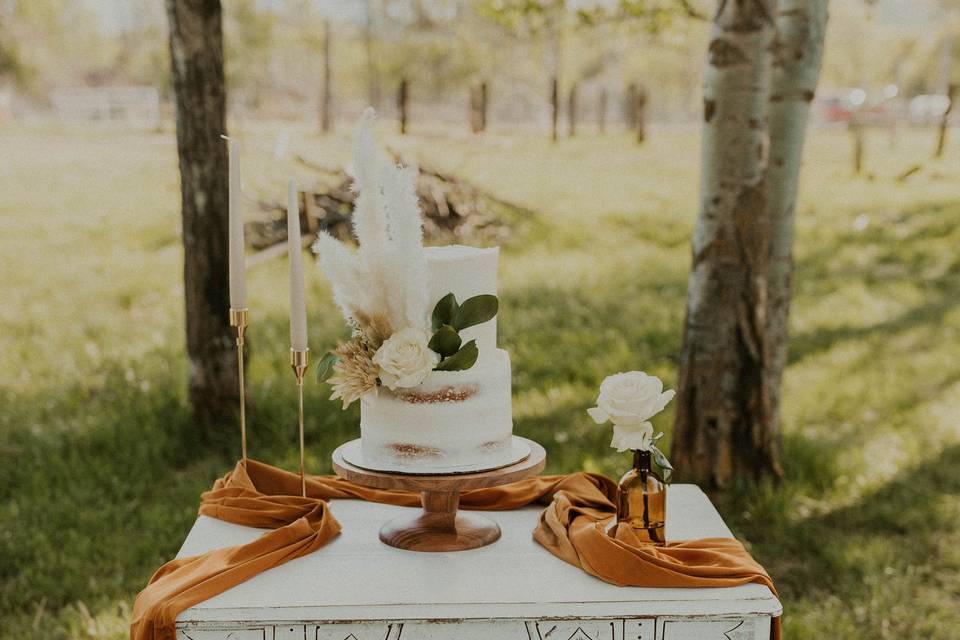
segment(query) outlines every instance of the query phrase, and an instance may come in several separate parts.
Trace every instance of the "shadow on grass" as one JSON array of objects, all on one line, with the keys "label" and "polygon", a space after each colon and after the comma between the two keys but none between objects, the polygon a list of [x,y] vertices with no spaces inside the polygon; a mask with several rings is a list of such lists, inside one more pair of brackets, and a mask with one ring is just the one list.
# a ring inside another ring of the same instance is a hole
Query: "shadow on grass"
[{"label": "shadow on grass", "polygon": [[[185,400],[182,354],[153,353],[134,363],[107,363],[96,375],[103,381],[93,390],[87,380],[67,389],[45,389],[34,394],[0,393],[3,409],[0,419],[0,617],[17,637],[72,638],[77,621],[118,601],[129,604],[156,568],[174,556],[196,516],[200,495],[239,458],[239,430],[236,423],[227,424],[210,439],[202,437],[192,424]],[[294,385],[275,384],[272,379],[287,380],[283,370],[265,383],[251,381],[249,422],[250,456],[294,469],[297,452]],[[331,448],[348,438],[357,418],[315,393],[308,395],[308,449],[312,472],[328,473]]]},{"label": "shadow on grass", "polygon": [[[960,555],[953,551],[960,531],[960,445],[949,445],[928,461],[901,470],[895,477],[851,504],[825,513],[796,519],[796,503],[803,487],[792,485],[740,488],[720,502],[737,534],[748,541],[753,554],[773,575],[785,604],[787,629],[816,635],[833,631],[840,638],[844,632],[818,628],[821,607],[831,602],[842,622],[857,630],[857,637],[946,637],[952,623],[960,622],[955,600],[960,594]],[[896,616],[897,609],[909,606],[909,615]]]},{"label": "shadow on grass", "polygon": [[[923,302],[896,315],[872,324],[848,324],[792,335],[790,345],[790,363],[794,364],[806,358],[828,350],[840,342],[896,334],[921,326],[940,323],[960,302],[960,258],[953,257],[945,269],[942,255],[932,244],[935,240],[952,247],[960,238],[960,207],[953,203],[943,203],[915,207],[882,224],[878,224],[860,233],[849,232],[838,235],[836,239],[797,262],[797,297],[823,295],[826,283],[862,282],[867,288],[880,288],[900,279],[924,290]],[[853,260],[852,254],[875,251],[868,262]]]}]

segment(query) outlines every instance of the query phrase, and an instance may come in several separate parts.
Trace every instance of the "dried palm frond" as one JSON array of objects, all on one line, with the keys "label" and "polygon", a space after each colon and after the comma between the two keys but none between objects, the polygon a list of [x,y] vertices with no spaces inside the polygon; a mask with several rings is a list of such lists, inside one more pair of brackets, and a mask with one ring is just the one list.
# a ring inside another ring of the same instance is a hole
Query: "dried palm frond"
[{"label": "dried palm frond", "polygon": [[386,204],[386,211],[392,252],[391,261],[397,271],[400,286],[398,305],[402,305],[406,326],[423,327],[426,323],[426,313],[428,309],[428,296],[426,259],[423,250],[422,220],[416,188],[416,167],[391,167],[385,167],[383,174],[383,188]]},{"label": "dried palm frond", "polygon": [[354,252],[323,232],[313,248],[320,254],[320,265],[333,286],[335,300],[348,322],[367,333],[368,338],[386,339],[393,331],[408,327],[427,329],[428,310],[426,261],[422,241],[422,220],[415,189],[416,171],[390,164],[376,146],[372,135],[373,109],[368,109],[363,115],[354,139],[353,188],[357,193],[352,220],[354,233],[359,243],[359,251]]}]

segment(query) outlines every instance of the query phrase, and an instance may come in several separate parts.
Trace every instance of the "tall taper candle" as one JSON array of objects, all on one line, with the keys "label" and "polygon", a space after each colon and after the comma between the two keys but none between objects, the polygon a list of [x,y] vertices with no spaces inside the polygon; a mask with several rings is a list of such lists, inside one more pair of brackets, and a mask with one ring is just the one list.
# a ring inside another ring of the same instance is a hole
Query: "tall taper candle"
[{"label": "tall taper candle", "polygon": [[287,221],[289,268],[290,284],[290,324],[291,348],[298,351],[307,350],[307,335],[304,279],[302,265],[302,250],[297,188],[293,179],[289,179],[288,196]]},{"label": "tall taper candle", "polygon": [[230,305],[232,309],[239,310],[246,309],[245,254],[243,215],[240,182],[239,145],[235,140],[229,140],[229,271]]}]

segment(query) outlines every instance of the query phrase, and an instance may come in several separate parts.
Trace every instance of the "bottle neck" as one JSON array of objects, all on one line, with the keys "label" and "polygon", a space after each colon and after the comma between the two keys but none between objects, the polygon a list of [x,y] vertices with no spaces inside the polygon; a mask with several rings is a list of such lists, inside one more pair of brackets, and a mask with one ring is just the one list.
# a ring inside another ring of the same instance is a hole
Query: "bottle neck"
[{"label": "bottle neck", "polygon": [[651,471],[651,455],[649,451],[638,450],[634,450],[634,454],[633,465],[635,469],[643,471]]}]

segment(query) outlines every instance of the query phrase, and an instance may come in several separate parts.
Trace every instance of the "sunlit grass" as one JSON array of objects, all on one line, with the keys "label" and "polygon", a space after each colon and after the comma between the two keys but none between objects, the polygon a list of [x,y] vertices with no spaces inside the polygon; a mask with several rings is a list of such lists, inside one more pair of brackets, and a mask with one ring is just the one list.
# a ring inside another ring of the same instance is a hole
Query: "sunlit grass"
[{"label": "sunlit grass", "polygon": [[[174,554],[193,520],[199,492],[230,467],[238,449],[236,425],[225,424],[214,444],[201,445],[185,410],[181,265],[175,144],[171,132],[147,133],[0,129],[0,265],[4,276],[0,316],[0,638],[123,638],[133,596],[157,566]],[[785,483],[736,488],[718,501],[722,513],[778,581],[785,605],[787,637],[949,637],[960,622],[960,409],[960,140],[953,140],[944,160],[931,164],[933,131],[902,129],[892,150],[886,131],[870,133],[864,177],[852,176],[848,135],[842,130],[814,130],[809,141],[799,209],[791,361],[784,388]],[[689,264],[689,236],[696,213],[699,141],[694,130],[657,128],[642,148],[625,135],[585,136],[551,145],[544,135],[399,136],[384,130],[386,142],[536,212],[518,220],[501,259],[501,342],[513,355],[515,429],[549,448],[549,473],[585,469],[617,475],[627,461],[607,446],[610,434],[584,416],[604,374],[642,367],[675,386]],[[294,468],[296,459],[292,377],[287,364],[286,267],[281,259],[251,269],[250,449],[255,458]],[[289,159],[294,153],[335,165],[350,154],[346,133],[321,139],[296,126],[242,122],[231,131],[243,141],[246,191],[253,197],[280,200],[288,171],[305,183],[316,179]],[[356,407],[344,414],[322,386],[307,387],[308,468],[328,473],[330,451],[358,432]],[[345,332],[324,280],[309,272],[311,347],[321,351]],[[277,133],[292,131],[286,156],[275,158]],[[902,183],[895,178],[917,162],[925,169]],[[673,410],[656,419],[668,430]]]}]

